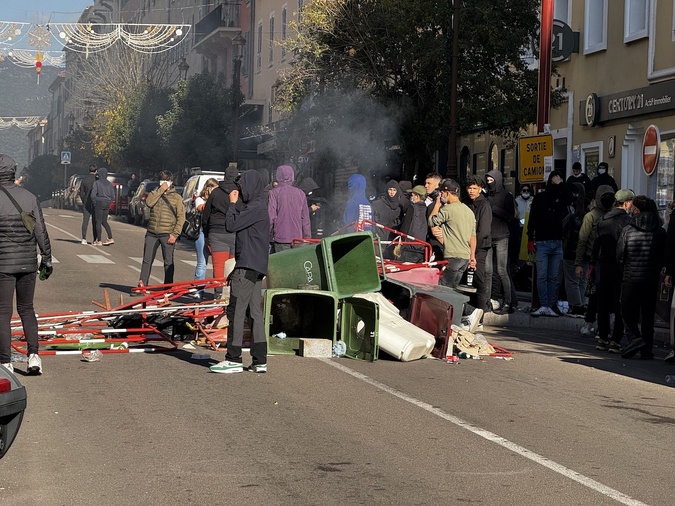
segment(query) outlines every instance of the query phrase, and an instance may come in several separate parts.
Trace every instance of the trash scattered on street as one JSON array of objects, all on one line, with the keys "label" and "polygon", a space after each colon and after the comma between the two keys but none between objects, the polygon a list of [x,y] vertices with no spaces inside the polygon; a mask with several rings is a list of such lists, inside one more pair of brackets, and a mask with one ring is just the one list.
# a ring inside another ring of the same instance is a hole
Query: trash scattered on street
[{"label": "trash scattered on street", "polygon": [[87,350],[82,353],[83,360],[87,362],[97,362],[101,361],[102,355],[101,351],[99,350]]}]

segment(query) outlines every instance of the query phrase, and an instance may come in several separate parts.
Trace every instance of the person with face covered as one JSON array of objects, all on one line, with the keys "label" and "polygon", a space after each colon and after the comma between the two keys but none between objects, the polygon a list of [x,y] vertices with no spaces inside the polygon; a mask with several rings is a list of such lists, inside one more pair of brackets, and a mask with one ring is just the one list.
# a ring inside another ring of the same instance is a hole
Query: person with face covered
[{"label": "person with face covered", "polygon": [[563,246],[564,228],[563,223],[568,213],[567,207],[571,200],[571,196],[563,180],[562,174],[555,170],[549,175],[545,189],[534,197],[531,208],[527,231],[528,239],[528,251],[535,254],[537,275],[536,282],[541,306],[530,314],[535,317],[543,316],[554,317],[560,316],[551,308],[556,302],[559,285],[559,276],[563,258]]},{"label": "person with face covered", "polygon": [[512,284],[509,273],[509,248],[510,226],[515,219],[515,206],[512,194],[504,188],[502,172],[498,170],[491,170],[486,175],[486,180],[488,192],[487,199],[490,203],[492,214],[491,234],[492,244],[492,270],[493,274],[489,283],[491,288],[490,293],[490,298],[495,300],[499,299],[499,293],[503,294],[504,304],[494,312],[501,314],[514,313],[514,305],[517,306],[517,300],[513,300]]},{"label": "person with face covered", "polygon": [[600,162],[597,167],[597,176],[591,180],[590,189],[591,195],[593,199],[597,192],[598,188],[604,185],[608,185],[612,188],[614,192],[618,191],[618,187],[616,182],[614,178],[608,173],[608,166],[607,162]]},{"label": "person with face covered", "polygon": [[591,192],[591,181],[589,177],[582,170],[582,166],[580,162],[574,162],[572,166],[572,174],[568,178],[566,182],[568,184],[581,183],[584,187],[584,194],[586,195]]},{"label": "person with face covered", "polygon": [[311,225],[308,207],[305,194],[300,188],[293,186],[294,178],[294,169],[288,165],[281,165],[276,170],[275,179],[279,185],[270,190],[268,197],[268,211],[270,223],[270,234],[273,244],[273,252],[276,253],[291,248],[293,239],[311,238]]},{"label": "person with face covered", "polygon": [[[374,221],[379,224],[394,230],[399,230],[403,219],[404,211],[402,192],[397,182],[392,179],[387,182],[386,191],[385,195],[373,202],[372,206]],[[377,235],[384,241],[390,241],[395,238],[396,234],[385,229],[377,228]],[[393,253],[393,247],[391,244],[383,245],[383,255],[387,258],[394,258]]]},{"label": "person with face covered", "polygon": [[[268,271],[270,232],[270,223],[264,191],[264,183],[258,171],[250,170],[242,174],[239,183],[242,192],[233,189],[228,196],[230,201],[226,216],[226,230],[231,233],[235,233],[235,267],[230,277],[230,300],[226,310],[229,321],[226,359],[210,367],[211,372],[227,374],[243,372],[242,353],[244,322],[248,311],[250,312],[253,343],[250,350],[252,361],[247,370],[257,373],[267,373],[267,346],[261,300],[262,296],[262,280]],[[239,210],[236,203],[240,194],[243,207]]]},{"label": "person with face covered", "polygon": [[355,174],[349,177],[347,184],[348,186],[349,197],[346,204],[342,219],[343,225],[348,225],[365,219],[372,220],[373,216],[371,205],[365,194],[366,186],[366,180],[364,176],[360,174]]}]

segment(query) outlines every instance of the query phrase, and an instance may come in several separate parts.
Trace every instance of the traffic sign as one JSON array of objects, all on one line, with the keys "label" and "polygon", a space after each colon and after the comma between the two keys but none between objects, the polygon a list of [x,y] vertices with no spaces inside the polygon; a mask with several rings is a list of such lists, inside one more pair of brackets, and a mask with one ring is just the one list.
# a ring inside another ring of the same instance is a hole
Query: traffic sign
[{"label": "traffic sign", "polygon": [[67,151],[62,151],[61,154],[61,164],[70,164],[71,162],[71,152]]},{"label": "traffic sign", "polygon": [[551,134],[527,137],[523,137],[519,139],[519,179],[520,183],[529,183],[544,182],[546,179],[546,173],[545,169],[547,157],[553,157],[553,140]]},{"label": "traffic sign", "polygon": [[649,176],[653,173],[659,161],[660,147],[660,133],[658,128],[654,125],[649,125],[646,130],[644,135],[642,147],[642,159],[643,169],[646,175]]}]

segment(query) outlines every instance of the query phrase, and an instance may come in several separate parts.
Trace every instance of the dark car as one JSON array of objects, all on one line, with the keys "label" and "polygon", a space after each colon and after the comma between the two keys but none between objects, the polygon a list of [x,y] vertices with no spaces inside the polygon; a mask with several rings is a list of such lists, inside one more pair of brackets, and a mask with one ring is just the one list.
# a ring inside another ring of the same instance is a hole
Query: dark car
[{"label": "dark car", "polygon": [[146,226],[149,219],[150,211],[148,207],[145,203],[148,194],[152,191],[159,187],[159,181],[152,181],[146,180],[141,182],[135,194],[131,198],[128,205],[127,219],[129,223],[133,223],[139,225]]},{"label": "dark car", "polygon": [[20,428],[27,402],[27,397],[25,388],[7,368],[0,366],[0,460],[6,454],[13,442]]}]

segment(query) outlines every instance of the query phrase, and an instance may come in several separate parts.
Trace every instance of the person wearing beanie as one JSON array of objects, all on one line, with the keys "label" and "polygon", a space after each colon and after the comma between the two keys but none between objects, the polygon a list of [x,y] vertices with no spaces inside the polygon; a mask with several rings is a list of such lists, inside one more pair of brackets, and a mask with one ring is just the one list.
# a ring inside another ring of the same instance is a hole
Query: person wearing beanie
[{"label": "person wearing beanie", "polygon": [[281,165],[276,169],[275,178],[279,185],[270,190],[268,197],[268,212],[270,223],[270,236],[273,247],[273,254],[291,248],[293,239],[306,239],[311,238],[311,225],[308,207],[305,193],[299,188],[293,185],[295,175],[293,167],[289,165]]},{"label": "person wearing beanie", "polygon": [[[234,257],[235,249],[235,234],[227,231],[225,226],[227,210],[229,206],[229,196],[232,191],[237,190],[236,180],[239,174],[237,166],[231,165],[226,168],[223,180],[219,182],[217,188],[210,192],[202,212],[202,222],[205,244],[212,257],[214,278],[225,278],[225,264],[229,259]],[[215,299],[221,299],[224,291],[221,286],[214,290]],[[236,205],[241,208],[242,204],[239,200]]]},{"label": "person wearing beanie", "polygon": [[[51,247],[41,208],[36,197],[26,189],[14,184],[16,177],[16,162],[9,156],[0,153],[0,254],[0,366],[13,372],[11,361],[11,320],[13,312],[13,302],[16,295],[16,308],[21,321],[27,344],[28,363],[26,371],[30,374],[42,374],[42,363],[39,356],[38,327],[34,306],[34,296],[37,272],[39,268],[47,279],[53,271]],[[22,216],[21,212],[30,213],[34,220],[34,230],[29,230]],[[41,254],[41,262],[38,267],[37,248]]]}]

